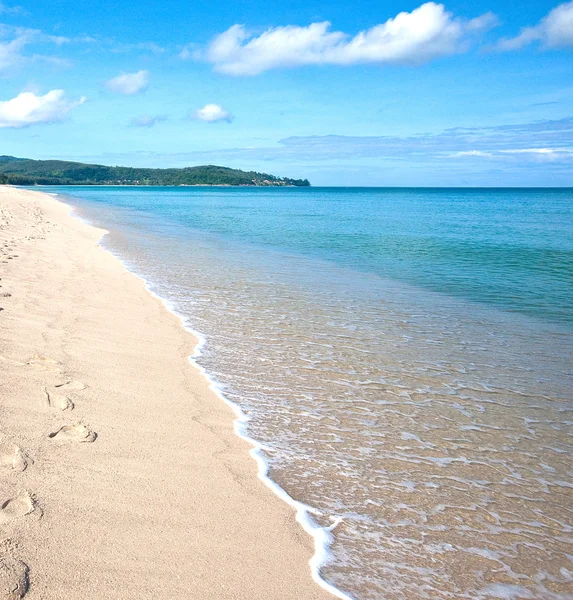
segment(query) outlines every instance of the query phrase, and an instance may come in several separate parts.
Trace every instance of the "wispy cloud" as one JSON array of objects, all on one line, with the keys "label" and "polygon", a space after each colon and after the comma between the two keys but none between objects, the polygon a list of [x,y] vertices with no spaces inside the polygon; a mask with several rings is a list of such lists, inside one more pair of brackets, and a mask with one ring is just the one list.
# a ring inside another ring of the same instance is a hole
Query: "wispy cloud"
[{"label": "wispy cloud", "polygon": [[[162,164],[168,166],[198,164],[234,164],[242,168],[260,165],[261,169],[272,169],[269,163],[280,164],[282,168],[300,168],[304,173],[313,164],[319,173],[337,164],[346,166],[342,170],[354,167],[365,169],[364,163],[392,170],[394,166],[411,172],[413,166],[425,169],[426,175],[439,172],[450,173],[473,170],[483,173],[498,171],[498,175],[511,172],[516,176],[513,182],[517,185],[542,178],[549,182],[552,174],[563,176],[562,182],[570,182],[573,165],[573,117],[563,119],[473,128],[452,128],[440,132],[406,136],[301,136],[285,138],[274,145],[254,147],[240,147],[172,153],[161,153],[150,151],[106,155],[105,160],[110,163],[126,162],[144,165]],[[93,156],[84,159],[96,160]]]},{"label": "wispy cloud", "polygon": [[506,51],[519,49],[536,41],[540,42],[544,47],[548,48],[573,47],[573,0],[562,4],[550,11],[537,25],[525,28],[515,37],[501,40],[496,46],[497,49]]},{"label": "wispy cloud", "polygon": [[210,123],[225,121],[226,122],[232,122],[233,116],[221,106],[217,104],[207,104],[202,108],[197,110],[193,113],[193,117],[199,120]]},{"label": "wispy cloud", "polygon": [[125,53],[135,51],[143,51],[158,55],[163,53],[167,50],[164,47],[152,42],[125,43],[121,43],[111,40],[107,43],[111,46],[111,51],[115,53]]},{"label": "wispy cloud", "polygon": [[157,55],[164,54],[167,50],[165,47],[150,41],[146,41],[131,43],[121,42],[112,37],[108,37],[97,34],[86,34],[69,38],[68,41],[74,43],[90,45],[103,51],[107,51],[118,54],[141,51]]},{"label": "wispy cloud", "polygon": [[0,24],[0,73],[5,74],[21,67],[28,63],[35,61],[42,61],[54,64],[67,65],[67,61],[53,56],[26,51],[26,49],[35,44],[51,44],[57,46],[61,46],[71,41],[67,37],[49,35],[35,29],[16,27]]},{"label": "wispy cloud", "polygon": [[64,120],[72,109],[86,102],[85,96],[75,101],[67,99],[63,90],[52,90],[42,96],[29,92],[21,93],[16,97],[6,101],[0,101],[0,128],[23,128],[34,124],[58,122]]},{"label": "wispy cloud", "polygon": [[[204,59],[213,64],[217,71],[232,75],[256,75],[271,69],[309,65],[348,65],[362,63],[389,64],[420,64],[438,57],[466,51],[472,36],[495,25],[498,19],[490,12],[471,20],[462,19],[445,10],[445,5],[427,2],[411,12],[402,12],[383,23],[358,33],[353,37],[341,31],[330,31],[330,22],[317,22],[304,27],[289,25],[270,29],[257,36],[250,34],[243,25],[235,25],[214,39],[203,54]],[[189,58],[190,52],[185,48],[183,58]]]},{"label": "wispy cloud", "polygon": [[492,156],[492,153],[478,150],[471,150],[467,151],[459,151],[452,155],[452,157],[465,157],[467,156],[488,157]]},{"label": "wispy cloud", "polygon": [[520,159],[519,162],[527,164],[538,163],[553,163],[570,164],[573,160],[573,147],[569,148],[534,148],[512,149],[503,149],[489,152],[479,151],[458,152],[450,156],[453,158],[478,157],[499,162],[500,160],[512,158]]},{"label": "wispy cloud", "polygon": [[202,59],[202,54],[201,49],[199,45],[195,43],[189,43],[180,48],[178,56],[181,60],[189,60],[193,59],[200,60]]},{"label": "wispy cloud", "polygon": [[156,125],[156,124],[167,120],[167,116],[163,115],[152,116],[148,115],[141,115],[131,119],[130,124],[131,127],[150,128]]},{"label": "wispy cloud", "polygon": [[125,73],[115,77],[105,82],[105,85],[110,91],[124,95],[135,95],[141,93],[147,89],[150,79],[150,73],[146,70],[141,70],[134,73]]},{"label": "wispy cloud", "polygon": [[25,59],[23,52],[24,48],[34,39],[34,32],[23,30],[24,31],[14,32],[12,36],[6,28],[0,28],[0,35],[4,38],[9,37],[9,39],[0,39],[0,72],[5,72],[21,65]]},{"label": "wispy cloud", "polygon": [[568,158],[573,157],[573,147],[569,148],[530,148],[516,149],[500,150],[500,153],[507,154],[521,154],[538,155],[538,156],[551,159],[556,158]]},{"label": "wispy cloud", "polygon": [[550,101],[536,102],[529,105],[532,107],[537,107],[555,105],[560,104],[560,101],[554,100],[556,101]]},{"label": "wispy cloud", "polygon": [[561,158],[567,158],[573,146],[573,117],[562,119],[540,121],[529,123],[467,128],[451,128],[435,134],[422,134],[408,137],[388,136],[330,136],[292,137],[281,140],[281,144],[290,152],[331,158],[356,158],[383,157],[397,160],[422,158],[430,160],[442,160],[445,156],[454,157],[480,158],[513,154],[532,157],[551,154]]},{"label": "wispy cloud", "polygon": [[0,2],[0,14],[13,15],[21,15],[27,12],[20,6],[9,6],[2,2]]}]

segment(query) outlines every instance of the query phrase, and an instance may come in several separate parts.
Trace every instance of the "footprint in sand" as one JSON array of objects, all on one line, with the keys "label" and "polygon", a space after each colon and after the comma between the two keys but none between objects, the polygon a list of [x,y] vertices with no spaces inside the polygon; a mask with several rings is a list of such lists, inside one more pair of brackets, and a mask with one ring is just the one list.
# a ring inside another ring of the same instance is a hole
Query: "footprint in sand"
[{"label": "footprint in sand", "polygon": [[97,434],[87,426],[78,423],[78,424],[63,426],[58,430],[49,434],[49,438],[56,440],[76,442],[92,442],[96,439]]},{"label": "footprint in sand", "polygon": [[14,444],[2,441],[0,444],[0,473],[4,473],[14,471],[24,471],[27,467],[30,461],[30,460],[18,446]]},{"label": "footprint in sand", "polygon": [[18,600],[24,597],[28,589],[28,576],[29,570],[27,565],[21,561],[8,556],[0,557],[0,600]]},{"label": "footprint in sand", "polygon": [[0,525],[29,514],[33,512],[35,508],[34,502],[28,493],[23,493],[18,496],[3,501],[0,507]]},{"label": "footprint in sand", "polygon": [[54,385],[54,387],[62,391],[80,391],[86,389],[87,386],[83,383],[79,381],[75,380],[68,380],[64,382]]},{"label": "footprint in sand", "polygon": [[44,390],[46,396],[47,404],[50,408],[62,410],[73,410],[74,406],[73,401],[69,398],[67,396],[52,392],[46,388]]}]

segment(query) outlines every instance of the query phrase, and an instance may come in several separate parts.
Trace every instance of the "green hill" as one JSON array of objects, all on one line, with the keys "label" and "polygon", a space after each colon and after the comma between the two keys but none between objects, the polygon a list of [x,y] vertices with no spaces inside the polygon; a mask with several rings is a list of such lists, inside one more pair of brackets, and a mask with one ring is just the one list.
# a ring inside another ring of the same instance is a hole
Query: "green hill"
[{"label": "green hill", "polygon": [[16,185],[115,185],[170,186],[203,185],[248,186],[310,186],[308,180],[294,179],[250,171],[246,171],[213,165],[178,168],[155,169],[149,168],[116,167],[67,161],[51,160],[36,160],[17,158],[10,156],[0,156],[0,184],[5,183]]}]

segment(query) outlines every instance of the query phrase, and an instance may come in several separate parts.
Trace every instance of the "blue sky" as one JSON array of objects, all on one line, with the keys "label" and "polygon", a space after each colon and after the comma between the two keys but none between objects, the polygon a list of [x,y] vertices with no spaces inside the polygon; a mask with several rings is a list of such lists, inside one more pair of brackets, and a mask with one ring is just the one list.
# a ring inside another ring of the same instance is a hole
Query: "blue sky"
[{"label": "blue sky", "polygon": [[104,0],[5,1],[0,4],[0,153],[33,158],[55,158],[137,166],[176,166],[218,164],[310,179],[314,185],[573,185],[573,3],[542,0],[455,0],[444,4],[407,1],[312,2],[296,0],[281,4],[251,0],[223,4],[141,0],[136,6]]}]

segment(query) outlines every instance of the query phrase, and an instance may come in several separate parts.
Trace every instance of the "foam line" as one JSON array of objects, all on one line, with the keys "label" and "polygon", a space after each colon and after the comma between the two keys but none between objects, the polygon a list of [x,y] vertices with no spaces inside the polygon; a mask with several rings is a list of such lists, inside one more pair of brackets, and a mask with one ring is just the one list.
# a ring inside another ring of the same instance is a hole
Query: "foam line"
[{"label": "foam line", "polygon": [[[192,328],[187,317],[179,313],[175,304],[157,294],[148,280],[134,269],[122,258],[108,248],[103,248],[121,262],[125,270],[142,280],[148,292],[157,299],[173,314],[179,319],[183,328],[194,336],[198,341],[193,353],[188,358],[189,362],[209,381],[209,387],[218,397],[232,409],[235,415],[234,426],[234,431],[237,436],[253,446],[249,452],[250,456],[254,459],[257,465],[258,478],[277,496],[296,510],[296,520],[301,526],[314,540],[314,553],[309,562],[313,580],[322,588],[334,596],[342,600],[356,600],[352,596],[340,590],[325,580],[321,575],[321,569],[329,560],[331,556],[330,548],[333,538],[331,531],[342,521],[341,517],[330,517],[333,523],[328,527],[322,527],[318,525],[312,515],[323,515],[320,511],[313,507],[292,498],[288,493],[269,477],[269,466],[262,453],[264,446],[259,442],[250,437],[247,432],[249,418],[243,411],[239,405],[226,398],[222,390],[222,386],[197,362],[207,341],[204,335]],[[95,226],[85,219],[79,216],[73,206],[58,200],[70,209],[69,213],[82,222],[91,226]],[[104,237],[109,231],[104,229],[99,242],[101,246]]]}]

